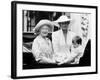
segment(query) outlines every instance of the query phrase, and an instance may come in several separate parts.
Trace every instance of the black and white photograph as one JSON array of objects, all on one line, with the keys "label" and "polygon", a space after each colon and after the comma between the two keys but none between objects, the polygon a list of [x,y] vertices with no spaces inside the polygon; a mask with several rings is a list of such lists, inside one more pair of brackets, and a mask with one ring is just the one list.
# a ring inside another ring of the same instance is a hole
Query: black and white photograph
[{"label": "black and white photograph", "polygon": [[57,76],[64,75],[83,74],[87,74],[96,73],[97,71],[97,59],[96,43],[97,45],[96,38],[97,38],[96,34],[97,24],[96,26],[97,20],[97,16],[96,12],[97,8],[96,6],[89,6],[73,5],[53,4],[40,3],[24,2],[19,2],[16,1],[12,2],[12,50],[12,78],[36,77]]},{"label": "black and white photograph", "polygon": [[[69,66],[73,66],[77,64],[77,65],[82,66],[90,66],[91,64],[90,58],[91,40],[89,36],[90,24],[89,22],[90,14],[86,13],[79,13],[61,12],[56,12],[38,11],[33,11],[23,10],[23,48],[23,69],[30,69],[39,68],[58,67],[63,65],[63,67]],[[82,60],[83,58],[83,62]]]}]

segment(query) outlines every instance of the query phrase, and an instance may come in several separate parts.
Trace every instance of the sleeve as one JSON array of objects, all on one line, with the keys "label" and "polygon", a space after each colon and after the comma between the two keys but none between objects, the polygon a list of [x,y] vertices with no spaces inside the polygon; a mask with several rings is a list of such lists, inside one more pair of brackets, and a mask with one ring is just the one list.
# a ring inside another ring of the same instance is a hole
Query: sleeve
[{"label": "sleeve", "polygon": [[32,46],[32,53],[36,60],[37,61],[39,61],[41,59],[40,54],[41,53],[40,48],[38,41],[39,40],[34,40]]},{"label": "sleeve", "polygon": [[79,55],[78,57],[81,58],[83,55],[83,51],[84,49],[82,45],[81,45],[78,51]]},{"label": "sleeve", "polygon": [[80,59],[82,56],[82,46],[79,47],[79,48],[75,50],[76,49],[72,49],[72,52],[71,52],[73,56],[75,56],[74,64],[75,62],[75,64],[79,64]]}]

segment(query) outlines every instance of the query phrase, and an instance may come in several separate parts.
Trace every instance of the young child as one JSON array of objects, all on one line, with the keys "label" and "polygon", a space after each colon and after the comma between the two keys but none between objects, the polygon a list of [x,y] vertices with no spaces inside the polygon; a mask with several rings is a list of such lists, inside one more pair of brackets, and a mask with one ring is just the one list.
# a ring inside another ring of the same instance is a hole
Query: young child
[{"label": "young child", "polygon": [[72,41],[72,45],[71,50],[72,53],[70,54],[77,55],[74,60],[71,64],[79,64],[80,57],[82,54],[82,50],[81,52],[82,46],[82,40],[80,36],[75,36]]}]

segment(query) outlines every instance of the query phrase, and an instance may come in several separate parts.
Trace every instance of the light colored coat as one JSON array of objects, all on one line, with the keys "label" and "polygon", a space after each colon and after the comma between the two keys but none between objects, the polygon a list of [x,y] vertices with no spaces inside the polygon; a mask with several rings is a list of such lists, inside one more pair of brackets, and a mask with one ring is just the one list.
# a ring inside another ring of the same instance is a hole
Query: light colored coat
[{"label": "light colored coat", "polygon": [[65,40],[62,29],[60,30],[59,30],[55,32],[52,33],[52,42],[55,56],[55,59],[60,62],[67,58],[71,53],[70,51],[72,43],[72,40],[74,36],[75,36],[77,35],[73,32],[71,31],[67,31],[69,32],[65,35],[67,36],[66,41]]},{"label": "light colored coat", "polygon": [[53,54],[53,51],[51,42],[48,38],[44,39],[40,36],[37,36],[34,40],[34,41],[32,45],[32,52],[36,60],[37,61],[38,61],[43,57],[50,58],[48,59],[52,58]]}]

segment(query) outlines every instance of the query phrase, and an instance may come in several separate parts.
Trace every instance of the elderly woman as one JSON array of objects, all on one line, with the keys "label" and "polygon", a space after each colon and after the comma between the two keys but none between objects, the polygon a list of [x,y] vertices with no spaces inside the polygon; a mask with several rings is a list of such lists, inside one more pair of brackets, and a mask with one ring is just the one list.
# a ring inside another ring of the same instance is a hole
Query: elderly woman
[{"label": "elderly woman", "polygon": [[55,61],[53,59],[53,50],[51,42],[49,38],[47,38],[48,34],[49,33],[53,31],[53,26],[51,21],[47,20],[40,20],[40,21],[36,26],[34,29],[35,32],[38,33],[38,36],[34,39],[32,47],[32,52],[37,62],[42,63],[55,63]]}]

